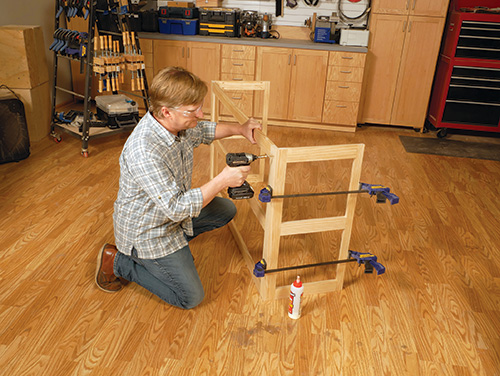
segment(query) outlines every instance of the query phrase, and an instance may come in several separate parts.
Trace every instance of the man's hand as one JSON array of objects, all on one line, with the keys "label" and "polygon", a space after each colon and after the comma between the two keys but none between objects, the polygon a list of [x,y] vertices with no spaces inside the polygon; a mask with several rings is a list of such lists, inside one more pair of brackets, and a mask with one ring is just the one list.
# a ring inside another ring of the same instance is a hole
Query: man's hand
[{"label": "man's hand", "polygon": [[254,130],[257,129],[261,130],[262,128],[261,124],[257,120],[250,118],[244,123],[240,125],[236,125],[227,123],[218,123],[216,127],[215,134],[215,140],[235,135],[241,135],[248,139],[252,144],[256,143],[254,136]]},{"label": "man's hand", "polygon": [[250,166],[246,166],[232,167],[226,166],[220,174],[223,179],[225,187],[237,187],[241,186],[246,179],[249,173],[251,168]]},{"label": "man's hand", "polygon": [[256,120],[253,118],[249,118],[245,123],[241,125],[241,135],[242,135],[249,140],[252,144],[253,144],[257,143],[254,137],[254,130],[257,129],[261,130],[262,128],[261,124]]}]

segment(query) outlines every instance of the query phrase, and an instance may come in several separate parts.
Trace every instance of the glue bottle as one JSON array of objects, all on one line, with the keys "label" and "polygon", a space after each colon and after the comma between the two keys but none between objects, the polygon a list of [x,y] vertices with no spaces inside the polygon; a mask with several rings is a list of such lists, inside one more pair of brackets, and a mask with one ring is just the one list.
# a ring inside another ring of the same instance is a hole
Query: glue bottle
[{"label": "glue bottle", "polygon": [[301,314],[301,302],[304,289],[299,275],[297,278],[291,285],[290,295],[289,310],[288,314],[290,318],[294,319],[298,319]]}]

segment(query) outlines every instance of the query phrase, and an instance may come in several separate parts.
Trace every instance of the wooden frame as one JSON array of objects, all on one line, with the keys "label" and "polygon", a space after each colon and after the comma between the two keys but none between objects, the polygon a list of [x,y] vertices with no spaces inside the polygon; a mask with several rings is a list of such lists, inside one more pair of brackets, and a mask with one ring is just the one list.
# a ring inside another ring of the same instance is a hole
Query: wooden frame
[{"label": "wooden frame", "polygon": [[[255,131],[255,137],[261,153],[269,155],[268,185],[272,186],[274,195],[283,195],[284,191],[287,165],[291,163],[339,160],[353,160],[348,190],[358,190],[364,149],[364,144],[278,148],[267,136],[267,124],[270,82],[265,81],[232,82],[220,81],[212,81],[212,109],[211,120],[217,122],[219,118],[219,104],[222,103],[241,125],[249,119],[232,101],[224,90],[262,90],[264,95],[262,121],[262,131]],[[264,230],[264,234],[262,258],[266,260],[268,270],[277,268],[281,236],[338,230],[342,231],[338,260],[347,259],[357,196],[356,194],[348,194],[345,213],[340,216],[282,222],[283,199],[274,199],[266,205],[264,210],[255,196],[248,201],[253,212]],[[260,260],[253,260],[240,232],[235,223],[231,221],[230,228],[251,273],[256,286],[264,300],[284,298],[289,295],[289,286],[276,286],[276,274],[268,274],[261,278],[253,276],[254,264]],[[342,289],[345,270],[345,264],[338,264],[335,279],[304,283],[308,293],[330,292]],[[228,154],[221,141],[214,141],[211,146],[211,177],[213,178],[218,170],[217,161],[217,153]],[[264,161],[260,161],[257,174],[250,175],[247,180],[252,184],[264,181]]]}]

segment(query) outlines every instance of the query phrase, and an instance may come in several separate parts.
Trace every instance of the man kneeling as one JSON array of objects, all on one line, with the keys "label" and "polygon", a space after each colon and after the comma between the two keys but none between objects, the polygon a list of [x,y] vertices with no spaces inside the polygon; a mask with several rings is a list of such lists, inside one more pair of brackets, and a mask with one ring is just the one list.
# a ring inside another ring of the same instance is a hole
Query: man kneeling
[{"label": "man kneeling", "polygon": [[203,287],[193,261],[188,242],[200,234],[224,226],[237,214],[235,206],[231,200],[215,196],[226,187],[236,187],[242,185],[250,170],[250,166],[226,167],[214,178],[198,188],[192,188],[193,150],[202,143],[209,144],[214,140],[234,135],[242,135],[255,144],[253,131],[262,127],[252,118],[242,125],[218,123],[200,120],[203,116],[202,107],[207,91],[207,85],[193,74],[179,67],[168,67],[158,73],[153,79],[150,90],[150,111],[143,117],[126,142],[119,160],[120,166],[119,192],[114,205],[114,229],[116,245],[105,244],[98,254],[96,275],[95,279],[98,287],[107,292],[117,292],[130,281],[139,284],[169,304],[186,309],[192,308],[200,304],[204,297]]}]

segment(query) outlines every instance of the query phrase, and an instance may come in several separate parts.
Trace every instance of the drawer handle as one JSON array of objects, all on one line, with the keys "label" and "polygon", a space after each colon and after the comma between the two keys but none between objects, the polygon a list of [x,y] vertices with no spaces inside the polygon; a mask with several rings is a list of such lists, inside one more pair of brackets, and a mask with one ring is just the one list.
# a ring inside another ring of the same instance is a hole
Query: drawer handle
[{"label": "drawer handle", "polygon": [[232,97],[232,99],[239,100],[243,99],[241,98],[243,97]]},{"label": "drawer handle", "polygon": [[349,74],[353,72],[351,71],[340,71],[340,73],[342,73]]},{"label": "drawer handle", "polygon": [[233,81],[243,81],[243,78],[232,78]]},{"label": "drawer handle", "polygon": [[239,50],[233,49],[233,52],[244,52],[244,50]]},{"label": "drawer handle", "polygon": [[348,86],[337,86],[340,88],[347,89],[350,87]]},{"label": "drawer handle", "polygon": [[343,59],[347,59],[351,60],[354,58],[351,56],[344,56],[340,57]]},{"label": "drawer handle", "polygon": [[335,107],[340,108],[347,108],[347,106],[345,105],[338,105]]},{"label": "drawer handle", "polygon": [[233,66],[243,66],[243,63],[233,63]]}]

